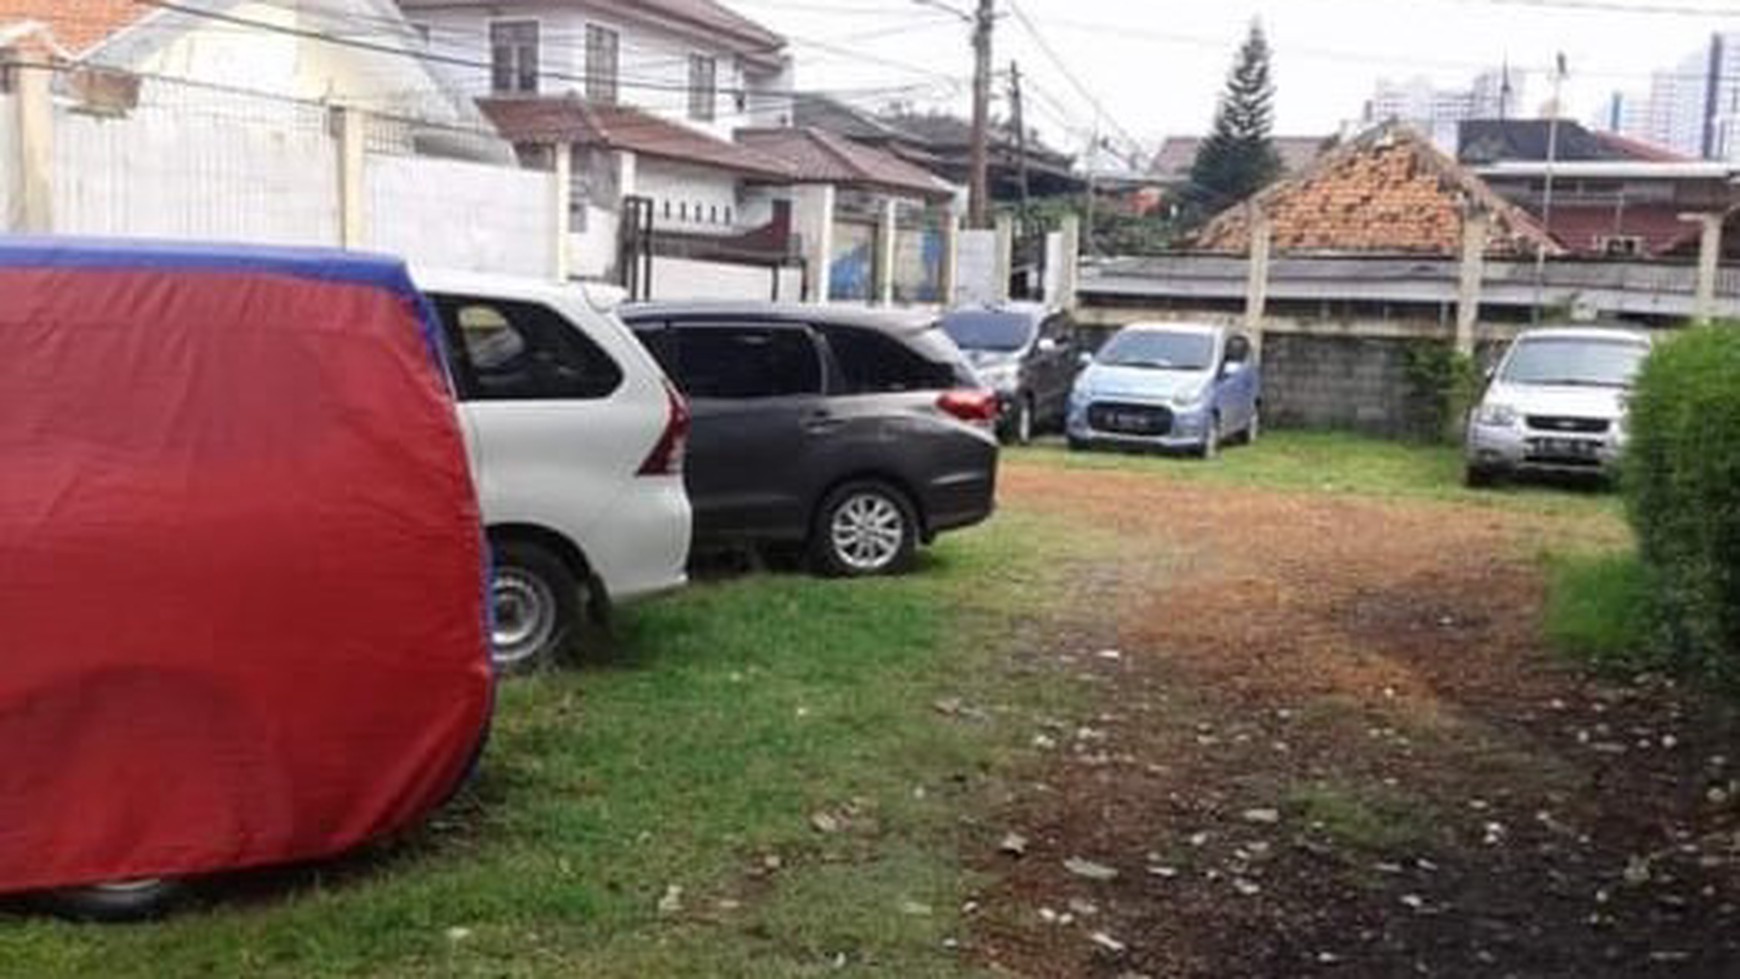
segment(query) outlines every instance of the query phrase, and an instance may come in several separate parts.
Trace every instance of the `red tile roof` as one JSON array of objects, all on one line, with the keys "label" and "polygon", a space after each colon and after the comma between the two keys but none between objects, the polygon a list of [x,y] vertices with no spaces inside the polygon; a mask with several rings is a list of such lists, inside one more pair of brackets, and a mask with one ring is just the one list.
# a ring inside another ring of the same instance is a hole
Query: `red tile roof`
[{"label": "red tile roof", "polygon": [[1658,145],[1611,132],[1598,131],[1592,134],[1598,142],[1612,149],[1623,158],[1645,162],[1691,162],[1693,158]]},{"label": "red tile roof", "polygon": [[953,190],[925,170],[889,152],[852,141],[842,136],[813,128],[742,129],[735,135],[738,143],[785,163],[796,181],[867,186],[876,189],[913,195],[932,200],[943,200],[953,196]]},{"label": "red tile roof", "polygon": [[515,143],[560,142],[634,152],[649,157],[730,170],[746,176],[782,181],[790,179],[790,168],[777,159],[629,107],[591,103],[576,96],[479,100],[479,106],[505,139]]},{"label": "red tile roof", "polygon": [[23,21],[36,21],[46,26],[57,43],[69,51],[82,54],[116,32],[149,14],[157,8],[130,0],[0,0],[0,26]]},{"label": "red tile roof", "polygon": [[[1252,199],[1269,217],[1276,254],[1412,254],[1451,257],[1461,255],[1462,216],[1471,205],[1492,216],[1487,253],[1496,256],[1530,256],[1541,246],[1552,256],[1565,251],[1530,215],[1496,195],[1483,181],[1406,127],[1386,125],[1327,154],[1298,176],[1278,182]],[[1195,235],[1195,246],[1206,251],[1244,253],[1250,246],[1249,210],[1242,202],[1213,219]]]}]

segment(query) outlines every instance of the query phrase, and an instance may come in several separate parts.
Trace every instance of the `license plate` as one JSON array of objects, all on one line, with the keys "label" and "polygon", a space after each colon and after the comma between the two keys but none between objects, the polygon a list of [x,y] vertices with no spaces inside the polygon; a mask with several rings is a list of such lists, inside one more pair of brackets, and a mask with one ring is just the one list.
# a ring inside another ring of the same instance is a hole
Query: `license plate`
[{"label": "license plate", "polygon": [[1596,458],[1599,444],[1584,440],[1548,438],[1537,440],[1537,452],[1543,456],[1580,460]]}]

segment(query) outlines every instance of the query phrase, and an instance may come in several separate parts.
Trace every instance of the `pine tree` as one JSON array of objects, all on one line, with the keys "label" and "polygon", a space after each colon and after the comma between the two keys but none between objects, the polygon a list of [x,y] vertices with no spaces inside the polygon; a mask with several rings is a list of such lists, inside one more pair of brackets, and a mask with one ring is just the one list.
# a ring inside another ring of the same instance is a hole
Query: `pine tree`
[{"label": "pine tree", "polygon": [[1200,210],[1213,211],[1241,201],[1271,183],[1281,174],[1282,162],[1272,140],[1274,87],[1270,67],[1271,51],[1260,24],[1254,23],[1238,54],[1218,105],[1212,133],[1203,143],[1191,170],[1191,197]]}]

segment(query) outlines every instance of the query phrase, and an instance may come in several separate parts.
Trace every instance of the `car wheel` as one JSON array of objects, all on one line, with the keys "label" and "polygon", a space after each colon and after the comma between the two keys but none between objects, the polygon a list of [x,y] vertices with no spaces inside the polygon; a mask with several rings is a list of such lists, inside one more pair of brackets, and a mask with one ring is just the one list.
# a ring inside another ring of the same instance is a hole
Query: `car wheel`
[{"label": "car wheel", "polygon": [[1033,439],[1035,427],[1035,411],[1032,396],[1024,396],[1019,400],[1016,412],[1016,416],[1013,426],[1013,439],[1016,444],[1022,446],[1029,446]]},{"label": "car wheel", "polygon": [[1204,435],[1204,439],[1198,453],[1203,460],[1212,460],[1218,457],[1220,448],[1221,436],[1221,420],[1218,414],[1211,417]]},{"label": "car wheel", "polygon": [[63,889],[47,892],[37,897],[35,903],[51,914],[72,920],[105,923],[119,923],[149,920],[164,915],[186,896],[187,886],[182,882],[157,878],[152,878]]},{"label": "car wheel", "polygon": [[1244,445],[1255,445],[1259,439],[1261,434],[1261,409],[1259,405],[1253,412],[1243,437]]},{"label": "car wheel", "polygon": [[818,572],[833,577],[861,577],[897,573],[908,568],[916,551],[919,531],[915,510],[902,493],[883,483],[866,481],[848,484],[831,493],[820,508],[812,537],[812,556]]},{"label": "car wheel", "polygon": [[1068,450],[1073,451],[1085,451],[1091,449],[1091,443],[1085,439],[1069,436],[1066,441]]},{"label": "car wheel", "polygon": [[1464,480],[1465,486],[1475,489],[1488,488],[1494,486],[1498,480],[1496,472],[1486,467],[1470,464],[1465,467]]},{"label": "car wheel", "polygon": [[496,545],[495,564],[491,585],[492,630],[491,655],[497,670],[505,674],[523,674],[555,666],[578,628],[581,603],[578,581],[566,564],[544,547],[529,542],[509,540]]}]

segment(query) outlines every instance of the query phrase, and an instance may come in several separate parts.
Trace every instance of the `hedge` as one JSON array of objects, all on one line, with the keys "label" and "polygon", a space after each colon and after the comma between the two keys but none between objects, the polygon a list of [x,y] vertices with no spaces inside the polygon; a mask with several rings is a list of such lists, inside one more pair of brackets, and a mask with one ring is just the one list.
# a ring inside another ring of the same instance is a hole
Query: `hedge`
[{"label": "hedge", "polygon": [[1626,499],[1652,596],[1656,633],[1670,662],[1681,670],[1740,690],[1740,326],[1717,325],[1693,328],[1659,346],[1643,368],[1631,407],[1629,452],[1625,465]]}]

